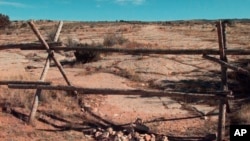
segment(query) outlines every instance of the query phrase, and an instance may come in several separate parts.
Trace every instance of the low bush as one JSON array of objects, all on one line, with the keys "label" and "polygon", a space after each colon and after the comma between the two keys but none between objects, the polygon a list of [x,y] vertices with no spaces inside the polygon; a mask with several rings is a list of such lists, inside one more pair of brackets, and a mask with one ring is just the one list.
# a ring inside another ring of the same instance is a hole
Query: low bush
[{"label": "low bush", "polygon": [[[100,59],[101,59],[101,52],[94,51],[84,50],[78,50],[74,52],[75,58],[76,56],[76,60],[77,62],[86,63],[96,61]],[[102,47],[101,45],[91,44],[93,45],[83,44],[85,45],[80,44],[77,46],[86,47]]]},{"label": "low bush", "polygon": [[9,17],[10,16],[6,15],[0,13],[0,28],[5,28],[9,26],[11,22],[10,23]]},{"label": "low bush", "polygon": [[51,30],[51,31],[47,33],[47,41],[52,42],[54,41],[55,33],[56,35],[56,30]]},{"label": "low bush", "polygon": [[128,41],[129,40],[125,38],[120,34],[109,34],[104,37],[103,45],[109,47],[116,45],[121,45]]},{"label": "low bush", "polygon": [[249,100],[241,100],[243,101],[239,101],[241,102],[237,104],[240,105],[238,110],[234,112],[230,115],[231,123],[232,124],[250,124],[250,111],[249,113],[250,104]]},{"label": "low bush", "polygon": [[71,37],[68,37],[66,41],[66,46],[69,47],[76,47],[79,43],[78,44],[78,39],[75,39]]}]

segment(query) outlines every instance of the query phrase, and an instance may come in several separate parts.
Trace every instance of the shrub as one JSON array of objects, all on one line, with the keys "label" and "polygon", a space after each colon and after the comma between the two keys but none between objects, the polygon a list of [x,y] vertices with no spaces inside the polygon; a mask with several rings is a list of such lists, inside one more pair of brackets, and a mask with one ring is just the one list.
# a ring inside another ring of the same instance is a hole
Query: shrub
[{"label": "shrub", "polygon": [[230,115],[231,119],[231,124],[249,124],[250,122],[250,114],[249,110],[250,106],[249,100],[241,100],[240,104],[238,104],[240,108],[236,111],[234,112]]},{"label": "shrub", "polygon": [[20,28],[27,28],[28,26],[29,25],[25,22],[21,24]]},{"label": "shrub", "polygon": [[99,60],[101,57],[100,58],[100,54],[99,52],[91,51],[76,51],[74,54],[76,58],[77,61],[82,63],[86,63]]},{"label": "shrub", "polygon": [[125,38],[120,34],[109,34],[104,37],[103,45],[106,46],[110,47],[118,44],[121,45],[129,40]]},{"label": "shrub", "polygon": [[[58,27],[56,26],[58,25],[54,25],[51,30],[50,29],[47,33],[47,40],[51,42],[54,42],[54,39],[57,32]],[[60,36],[58,40],[60,43]],[[46,29],[45,26],[44,29]],[[42,27],[41,26],[41,28],[42,28]]]},{"label": "shrub", "polygon": [[67,37],[66,44],[67,47],[76,47],[78,44],[78,39],[77,38]]},{"label": "shrub", "polygon": [[46,27],[45,26],[41,26],[40,28],[39,26],[39,30],[46,30]]},{"label": "shrub", "polygon": [[9,26],[11,22],[10,23],[9,16],[5,15],[0,13],[0,28],[5,28]]},{"label": "shrub", "polygon": [[[101,59],[101,53],[96,51],[80,50],[82,51],[78,51],[74,52],[75,58],[76,56],[76,60],[77,62],[86,63],[96,61],[100,59]],[[86,45],[81,45],[79,46],[88,47],[101,47],[103,46],[92,44],[93,45],[84,44]]]},{"label": "shrub", "polygon": [[[85,50],[76,50],[74,53],[75,59],[76,57],[76,62],[86,63],[96,61],[100,59],[101,59],[101,54],[102,54],[101,52]],[[102,45],[101,44],[97,44],[93,42],[92,44],[80,44],[78,40],[75,37],[75,39],[71,37],[68,37],[67,39],[66,46],[69,47],[102,47]]]},{"label": "shrub", "polygon": [[[101,55],[102,53],[98,51],[81,50],[76,50],[74,53],[75,57],[77,62],[86,63],[96,61],[100,59],[101,59]],[[97,44],[93,42],[92,44],[78,44],[75,46],[82,47],[101,47],[99,48],[104,47],[101,44]]]},{"label": "shrub", "polygon": [[[235,71],[234,73],[233,71],[234,76],[235,77],[231,78],[239,82],[240,86],[239,84],[240,92],[241,90],[244,94],[248,94],[250,91],[249,87],[250,85],[250,76],[249,76],[245,74],[243,74],[239,72]],[[250,63],[249,65],[250,60],[248,59],[243,59],[238,61],[238,66],[239,66],[246,70],[250,72]]]},{"label": "shrub", "polygon": [[51,30],[47,35],[47,39],[49,42],[53,42],[54,41],[55,33],[56,35],[56,30]]}]

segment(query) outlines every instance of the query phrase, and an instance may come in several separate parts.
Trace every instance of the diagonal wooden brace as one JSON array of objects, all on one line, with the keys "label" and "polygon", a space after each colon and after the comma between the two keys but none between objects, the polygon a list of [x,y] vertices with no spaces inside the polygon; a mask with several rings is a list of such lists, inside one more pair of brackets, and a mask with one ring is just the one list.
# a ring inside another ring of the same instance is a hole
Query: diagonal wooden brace
[{"label": "diagonal wooden brace", "polygon": [[[40,81],[44,81],[50,65],[50,59],[52,58],[56,65],[59,69],[65,80],[69,86],[72,86],[63,69],[59,61],[55,58],[54,53],[54,51],[50,49],[50,48],[47,42],[45,41],[40,33],[35,26],[32,20],[31,22],[30,20],[29,24],[31,27],[33,31],[39,40],[46,49],[48,53],[48,57],[47,57],[45,65],[42,73],[40,77]],[[37,89],[36,92],[34,99],[33,104],[32,110],[30,114],[29,121],[30,124],[34,124],[35,115],[38,107],[39,100],[40,94],[41,96],[42,89]],[[57,42],[62,26],[63,22],[60,22],[56,33],[54,39],[55,42]],[[75,94],[78,94],[76,93],[78,92],[74,91]]]},{"label": "diagonal wooden brace", "polygon": [[68,78],[67,77],[67,76],[60,62],[56,59],[54,55],[54,51],[50,49],[49,45],[47,43],[42,36],[34,24],[33,21],[30,21],[29,24],[31,27],[33,31],[39,40],[44,46],[51,57],[51,58],[55,63],[62,75],[66,82],[69,86],[73,86],[72,85]]}]

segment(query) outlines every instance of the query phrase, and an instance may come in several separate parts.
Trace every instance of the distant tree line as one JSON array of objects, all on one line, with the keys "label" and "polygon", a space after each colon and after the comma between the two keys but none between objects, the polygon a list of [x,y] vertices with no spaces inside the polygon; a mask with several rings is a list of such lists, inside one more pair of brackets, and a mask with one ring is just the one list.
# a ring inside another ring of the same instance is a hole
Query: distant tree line
[{"label": "distant tree line", "polygon": [[4,28],[9,26],[11,22],[10,23],[9,17],[10,16],[6,15],[0,13],[0,28]]}]

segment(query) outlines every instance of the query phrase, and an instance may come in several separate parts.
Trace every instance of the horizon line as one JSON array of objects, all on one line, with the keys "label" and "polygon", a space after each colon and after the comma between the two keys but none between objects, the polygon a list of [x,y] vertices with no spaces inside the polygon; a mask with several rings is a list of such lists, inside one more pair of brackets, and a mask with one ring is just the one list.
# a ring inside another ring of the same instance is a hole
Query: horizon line
[{"label": "horizon line", "polygon": [[249,20],[250,22],[250,18],[226,18],[210,19],[204,19],[200,18],[202,19],[185,19],[181,20],[183,19],[169,20],[63,20],[53,19],[55,20],[51,19],[37,19],[21,20],[22,19],[14,20],[10,20],[11,22],[20,21],[30,21],[32,20],[37,21],[41,20],[39,21],[58,21],[75,22],[143,22],[141,23],[146,22],[170,22],[187,21],[211,21],[228,20]]}]

